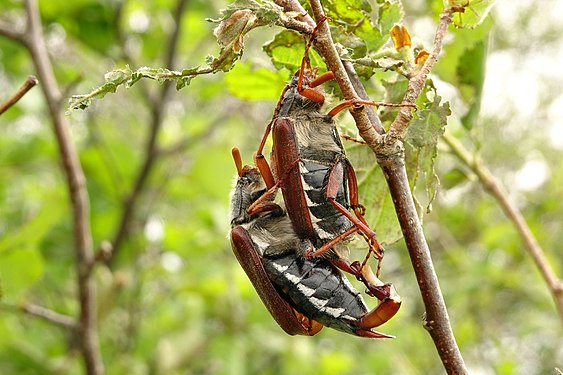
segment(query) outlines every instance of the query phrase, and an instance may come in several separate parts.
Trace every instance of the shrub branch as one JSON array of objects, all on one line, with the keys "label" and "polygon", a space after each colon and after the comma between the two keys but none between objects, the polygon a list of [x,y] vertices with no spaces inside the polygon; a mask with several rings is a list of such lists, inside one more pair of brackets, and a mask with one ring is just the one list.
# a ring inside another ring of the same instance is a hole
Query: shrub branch
[{"label": "shrub branch", "polygon": [[[410,189],[404,162],[404,149],[402,140],[409,122],[412,118],[412,108],[402,107],[388,134],[384,134],[378,123],[373,123],[364,109],[350,110],[362,137],[374,152],[386,178],[417,279],[426,311],[426,315],[424,325],[433,340],[443,364],[448,374],[467,374],[467,370],[454,336],[435,270]],[[332,40],[328,24],[324,23],[319,29],[315,41],[315,48],[325,60],[328,69],[332,71],[346,100],[359,97],[349,77],[350,72],[354,75],[351,65],[345,69]],[[458,7],[447,7],[442,13],[430,55],[420,72],[410,79],[404,102],[414,104],[424,87],[427,76],[437,59],[442,47],[444,36],[455,12],[464,10]],[[324,19],[325,15],[320,0],[310,0],[314,16],[317,21]],[[284,6],[287,11],[299,9],[298,1],[283,0],[277,3]]]},{"label": "shrub branch", "polygon": [[443,138],[450,148],[453,154],[462,162],[470,168],[472,172],[476,175],[484,189],[498,202],[507,217],[513,224],[521,238],[525,249],[531,257],[549,289],[559,314],[560,319],[563,325],[563,280],[557,277],[544,252],[520,211],[510,199],[507,193],[502,185],[480,159],[471,155],[455,138],[445,133]]}]

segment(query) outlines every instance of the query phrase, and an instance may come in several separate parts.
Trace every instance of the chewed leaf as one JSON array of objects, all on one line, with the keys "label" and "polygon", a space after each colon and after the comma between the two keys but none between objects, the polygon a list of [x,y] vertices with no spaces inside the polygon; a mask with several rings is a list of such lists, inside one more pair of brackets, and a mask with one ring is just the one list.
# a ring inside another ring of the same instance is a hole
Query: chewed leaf
[{"label": "chewed leaf", "polygon": [[221,18],[217,20],[207,19],[220,24],[213,30],[221,49],[219,56],[209,56],[206,60],[207,67],[196,67],[179,71],[173,71],[162,68],[143,67],[133,71],[128,67],[124,69],[117,69],[106,74],[106,82],[89,93],[81,95],[73,95],[69,101],[68,113],[76,109],[85,109],[90,105],[93,99],[101,99],[108,93],[115,93],[119,85],[126,84],[129,88],[143,78],[151,79],[162,83],[168,80],[175,80],[177,90],[189,85],[194,76],[222,71],[226,72],[231,70],[236,62],[242,55],[244,48],[244,38],[247,33],[258,26],[280,24],[282,19],[286,20],[290,17],[298,17],[299,14],[285,13],[282,8],[272,1],[264,0],[238,0],[231,4],[227,9],[222,11]]},{"label": "chewed leaf", "polygon": [[119,69],[106,73],[104,77],[105,79],[105,83],[92,91],[88,94],[82,95],[73,95],[69,100],[69,107],[68,112],[77,109],[86,109],[91,103],[91,99],[101,99],[108,93],[115,93],[118,87],[128,81],[131,77],[132,73],[128,66],[124,69]]},{"label": "chewed leaf", "polygon": [[107,93],[115,93],[118,87],[124,84],[129,88],[142,78],[147,78],[155,80],[161,83],[167,80],[176,80],[185,84],[186,78],[198,74],[198,68],[182,71],[182,72],[159,68],[142,67],[134,71],[127,66],[123,69],[118,69],[106,73],[104,77],[106,82],[102,85],[96,88],[87,94],[81,95],[73,95],[69,100],[69,106],[67,114],[73,110],[78,109],[86,109],[91,103],[92,99],[102,99]]},{"label": "chewed leaf", "polygon": [[419,98],[419,101],[424,101],[424,108],[418,110],[415,117],[410,124],[405,139],[406,167],[410,171],[409,178],[414,178],[415,183],[410,186],[415,186],[419,175],[424,179],[427,195],[427,210],[429,210],[436,195],[439,184],[439,180],[434,169],[434,165],[437,154],[437,146],[439,138],[443,135],[447,122],[447,118],[451,113],[448,103],[441,104],[441,97],[436,93],[435,88],[428,83],[424,91]]},{"label": "chewed leaf", "polygon": [[[282,17],[286,16],[282,7],[279,6],[272,1],[264,0],[237,0],[228,6],[228,8],[221,11],[221,18],[216,20],[212,19],[207,20],[211,22],[221,23],[230,18],[236,13],[242,11],[247,14],[243,17],[247,17],[249,12],[255,16],[258,23],[262,25],[275,25]],[[240,18],[237,15],[235,19]]]}]

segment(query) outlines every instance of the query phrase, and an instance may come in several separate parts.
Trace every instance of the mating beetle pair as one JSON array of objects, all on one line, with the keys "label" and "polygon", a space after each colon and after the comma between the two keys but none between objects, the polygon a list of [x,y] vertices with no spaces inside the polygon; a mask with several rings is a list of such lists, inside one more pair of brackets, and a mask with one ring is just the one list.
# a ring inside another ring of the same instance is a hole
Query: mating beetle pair
[{"label": "mating beetle pair", "polygon": [[242,167],[238,150],[234,150],[235,160],[239,176],[231,198],[231,239],[234,253],[269,311],[279,325],[289,334],[314,335],[325,325],[344,332],[364,337],[379,338],[389,338],[393,336],[371,330],[387,321],[396,313],[400,305],[400,300],[392,285],[380,282],[368,266],[362,268],[363,277],[370,282],[382,302],[374,309],[369,311],[363,299],[343,275],[324,258],[307,259],[302,255],[311,244],[309,240],[299,238],[293,230],[292,223],[283,208],[270,199],[262,204],[254,214],[249,215],[247,211],[251,204],[267,190],[257,167],[246,166]]},{"label": "mating beetle pair", "polygon": [[[287,333],[312,335],[319,331],[320,323],[351,334],[369,337],[392,337],[370,330],[391,318],[400,307],[400,298],[391,284],[382,284],[366,263],[372,253],[379,261],[383,256],[383,249],[376,240],[374,231],[369,227],[363,216],[364,208],[358,203],[358,188],[354,171],[346,157],[333,118],[342,109],[352,106],[381,104],[358,99],[346,101],[324,116],[320,111],[325,96],[315,87],[335,77],[329,72],[315,78],[315,72],[310,66],[308,54],[316,29],[307,44],[301,67],[284,91],[257,152],[256,159],[257,167],[243,166],[238,151],[234,152],[239,177],[231,201],[232,226],[231,239],[234,252],[273,317]],[[349,262],[346,243],[356,231],[365,238],[370,247],[364,262]],[[368,293],[382,301],[374,310],[369,311],[360,295],[334,266],[352,274],[366,285]],[[270,130],[273,135],[272,172],[262,153]],[[282,190],[286,210],[272,201],[278,188]]]}]

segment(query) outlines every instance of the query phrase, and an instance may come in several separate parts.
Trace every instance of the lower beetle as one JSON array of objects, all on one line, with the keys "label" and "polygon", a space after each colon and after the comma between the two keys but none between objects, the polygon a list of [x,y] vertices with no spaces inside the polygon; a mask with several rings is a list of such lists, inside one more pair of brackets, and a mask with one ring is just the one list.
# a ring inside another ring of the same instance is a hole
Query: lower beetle
[{"label": "lower beetle", "polygon": [[323,258],[306,259],[303,254],[311,245],[310,241],[300,239],[293,230],[291,221],[281,206],[273,202],[273,194],[270,200],[263,202],[252,214],[248,214],[247,208],[267,190],[257,167],[247,166],[243,167],[238,150],[232,149],[239,177],[231,196],[231,242],[234,253],[268,310],[283,330],[289,334],[314,335],[325,325],[340,331],[359,336],[374,338],[391,338],[392,336],[371,330],[394,316],[400,307],[400,298],[391,284],[384,284],[376,277],[368,266],[361,267],[362,278],[371,284],[370,291],[382,302],[370,312],[361,295],[333,265]]}]

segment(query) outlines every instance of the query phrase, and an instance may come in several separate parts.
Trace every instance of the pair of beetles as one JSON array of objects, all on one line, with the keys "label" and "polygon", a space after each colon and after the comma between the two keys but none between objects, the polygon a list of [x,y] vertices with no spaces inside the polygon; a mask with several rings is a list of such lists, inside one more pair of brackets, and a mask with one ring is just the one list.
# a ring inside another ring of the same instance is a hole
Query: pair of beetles
[{"label": "pair of beetles", "polygon": [[[372,254],[380,261],[383,256],[383,250],[363,216],[365,209],[358,203],[358,188],[354,170],[346,157],[333,117],[344,108],[383,104],[357,99],[345,101],[327,114],[320,112],[325,98],[319,86],[335,77],[330,71],[316,77],[316,69],[311,68],[308,55],[317,27],[305,47],[305,52],[300,68],[283,92],[255,156],[255,166],[243,165],[238,149],[232,149],[239,178],[231,194],[231,245],[234,253],[269,312],[285,332],[291,335],[315,335],[325,326],[357,336],[373,338],[392,338],[393,336],[372,330],[393,317],[399,309],[401,301],[393,285],[381,282],[366,263]],[[363,262],[349,262],[347,244],[356,232],[366,240],[369,250]],[[350,283],[341,271],[352,274],[365,285],[367,295],[378,298],[379,304],[370,311],[362,296]],[[273,139],[270,167],[263,154],[266,141],[271,132]],[[282,192],[283,204],[274,200],[278,190]]]}]

